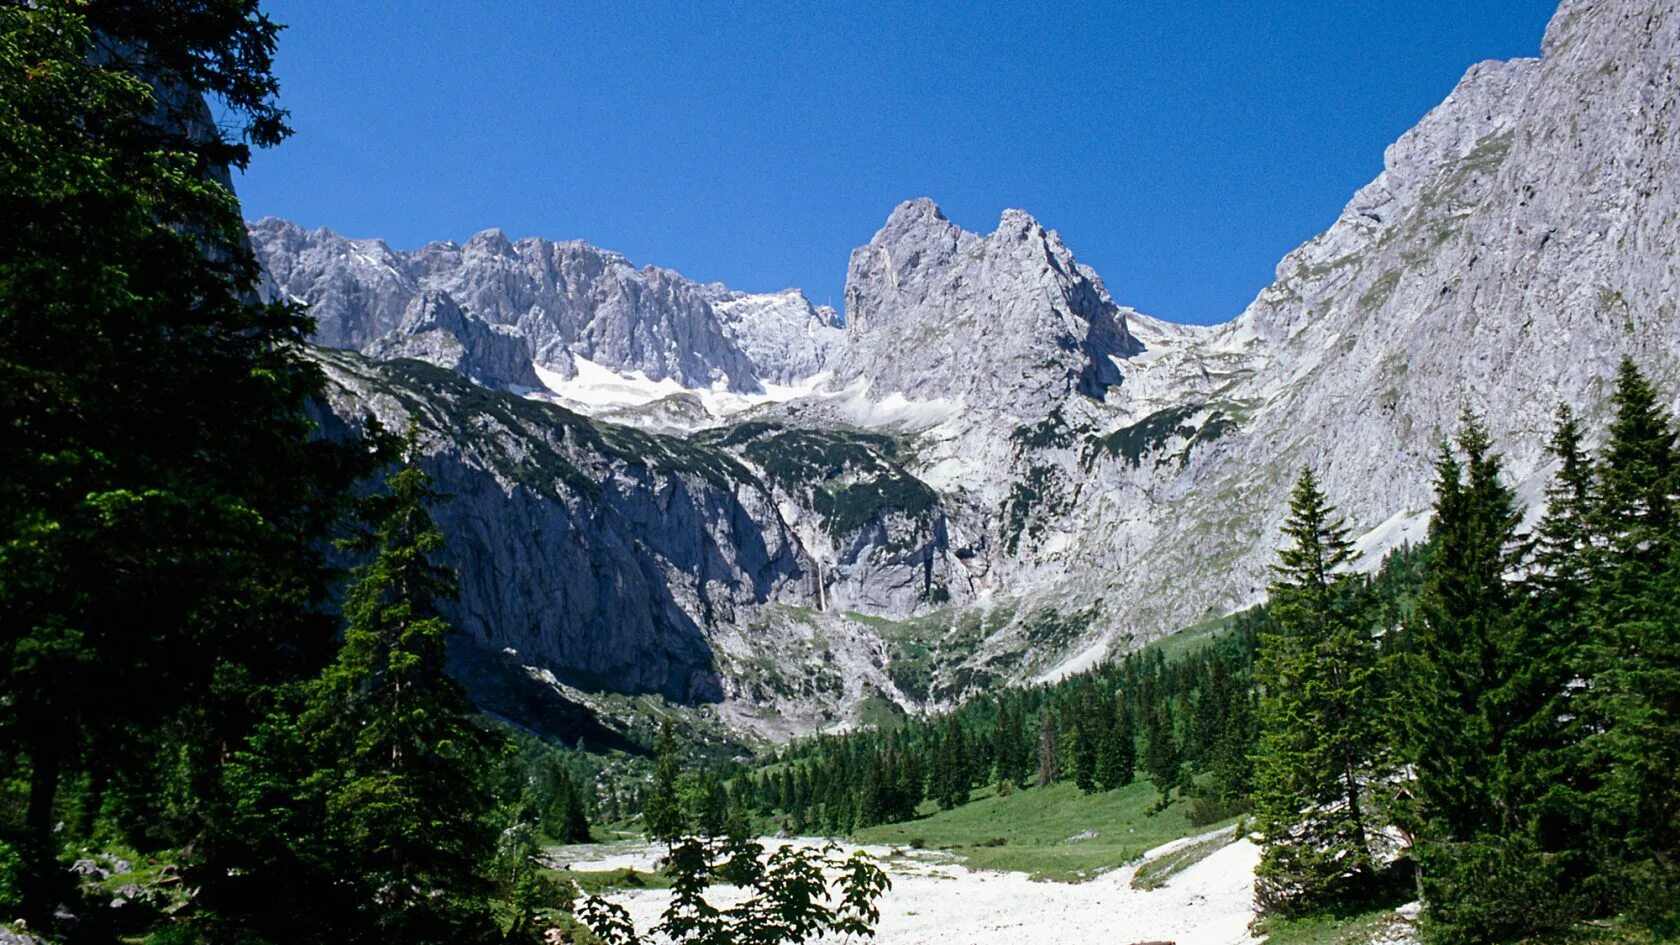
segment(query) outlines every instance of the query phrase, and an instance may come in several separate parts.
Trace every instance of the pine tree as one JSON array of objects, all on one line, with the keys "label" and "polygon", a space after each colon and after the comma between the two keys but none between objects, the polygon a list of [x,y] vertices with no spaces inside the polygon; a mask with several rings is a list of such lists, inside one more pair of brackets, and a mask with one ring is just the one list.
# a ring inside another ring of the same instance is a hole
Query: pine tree
[{"label": "pine tree", "polygon": [[1596,525],[1604,545],[1589,604],[1592,635],[1590,685],[1579,701],[1594,724],[1582,747],[1597,778],[1589,796],[1600,866],[1618,903],[1661,932],[1680,927],[1680,784],[1673,774],[1680,766],[1680,534],[1671,505],[1680,486],[1673,419],[1657,404],[1656,392],[1630,360],[1623,361],[1613,399],[1616,410],[1599,469]]},{"label": "pine tree", "polygon": [[931,784],[933,797],[942,809],[948,810],[969,802],[972,782],[968,767],[967,741],[960,722],[954,713],[947,716],[938,740],[934,765],[935,777]]},{"label": "pine tree", "polygon": [[726,837],[729,811],[729,796],[723,784],[710,770],[701,774],[699,781],[699,809],[695,818],[696,828],[701,834],[710,837]]},{"label": "pine tree", "polygon": [[551,838],[562,843],[584,843],[590,841],[590,828],[584,799],[566,768],[556,760],[551,759],[543,770],[545,803],[541,817],[542,830]]},{"label": "pine tree", "polygon": [[1136,725],[1124,695],[1115,697],[1112,710],[1113,722],[1108,728],[1100,748],[1097,779],[1103,790],[1113,790],[1130,784],[1134,778],[1136,765]]},{"label": "pine tree", "polygon": [[1509,578],[1518,564],[1516,530],[1519,520],[1513,494],[1499,479],[1499,461],[1479,420],[1467,416],[1457,440],[1463,463],[1445,446],[1437,463],[1437,495],[1430,564],[1420,596],[1418,617],[1407,631],[1410,654],[1405,693],[1410,708],[1401,721],[1402,741],[1408,760],[1419,767],[1415,791],[1423,817],[1437,822],[1446,837],[1466,838],[1483,826],[1486,809],[1480,794],[1492,777],[1491,765],[1502,720],[1492,717],[1487,699],[1502,680],[1501,647],[1516,600]]},{"label": "pine tree", "polygon": [[[1533,844],[1530,819],[1532,801],[1549,786],[1532,783],[1533,739],[1553,725],[1552,696],[1567,680],[1568,669],[1551,666],[1515,576],[1524,558],[1518,531],[1521,515],[1515,495],[1502,480],[1502,465],[1480,420],[1467,413],[1457,440],[1462,463],[1446,448],[1437,464],[1437,500],[1431,554],[1414,622],[1408,627],[1401,692],[1405,707],[1398,720],[1401,750],[1415,773],[1406,821],[1414,836],[1421,883],[1434,936],[1442,940],[1525,935],[1560,923],[1560,893],[1551,861]],[[1489,870],[1490,862],[1505,865],[1497,874]]]},{"label": "pine tree", "polygon": [[1026,753],[1025,736],[1020,715],[1006,702],[1000,700],[997,712],[994,755],[995,779],[1000,793],[1009,788],[1021,786],[1024,757]]},{"label": "pine tree", "polygon": [[1171,800],[1172,792],[1180,786],[1183,778],[1183,764],[1168,697],[1163,694],[1148,711],[1148,725],[1146,731],[1144,765],[1159,793],[1157,809],[1164,809]]},{"label": "pine tree", "polygon": [[859,827],[868,827],[884,822],[887,805],[883,788],[883,758],[871,752],[864,765],[861,782],[856,793],[856,822]]},{"label": "pine tree", "polygon": [[1066,743],[1066,749],[1076,786],[1084,793],[1094,793],[1098,787],[1096,777],[1098,746],[1089,732],[1089,722],[1082,713],[1072,712],[1068,730],[1069,736]]},{"label": "pine tree", "polygon": [[1042,788],[1052,783],[1060,777],[1056,727],[1053,713],[1047,706],[1041,714],[1037,754],[1037,766],[1036,785]]},{"label": "pine tree", "polygon": [[1217,735],[1209,768],[1209,786],[1214,796],[1226,804],[1240,804],[1250,796],[1254,786],[1254,768],[1253,757],[1256,746],[1255,714],[1251,694],[1237,688],[1230,693],[1222,728]]},{"label": "pine tree", "polygon": [[1593,779],[1580,742],[1598,723],[1579,698],[1589,666],[1595,629],[1587,610],[1599,553],[1596,540],[1595,473],[1593,464],[1583,447],[1583,432],[1571,408],[1560,405],[1549,449],[1559,466],[1546,491],[1545,512],[1534,531],[1532,567],[1523,588],[1527,608],[1511,619],[1522,621],[1523,635],[1510,641],[1509,676],[1499,700],[1509,704],[1513,719],[1509,750],[1513,760],[1513,789],[1509,802],[1519,814],[1538,854],[1546,857],[1554,882],[1540,897],[1560,904],[1557,915],[1594,912],[1589,878],[1592,868],[1588,840],[1592,820],[1589,793]]},{"label": "pine tree", "polygon": [[[649,838],[671,844],[689,831],[688,820],[679,790],[681,771],[674,729],[670,720],[666,719],[662,724],[656,745],[656,765],[651,789],[643,808],[644,821]],[[799,795],[791,807],[803,811],[805,804],[804,784],[800,783]]]},{"label": "pine tree", "polygon": [[1547,620],[1566,622],[1576,619],[1591,576],[1595,508],[1594,501],[1594,466],[1583,447],[1583,433],[1573,410],[1561,404],[1548,448],[1560,466],[1546,490],[1546,511],[1536,529],[1535,572],[1536,596],[1543,599]]},{"label": "pine tree", "polygon": [[451,628],[437,613],[437,604],[455,594],[454,573],[431,560],[444,543],[426,508],[437,497],[420,465],[417,434],[410,432],[406,462],[386,480],[387,493],[366,499],[367,530],[344,545],[374,557],[358,568],[344,603],[346,626],[338,658],[309,689],[298,729],[317,768],[305,788],[318,793],[324,828],[344,877],[360,889],[360,916],[373,939],[387,941],[443,940],[482,941],[491,929],[488,896],[496,840],[486,776],[499,741],[479,725],[473,708],[445,668],[445,639]]},{"label": "pine tree", "polygon": [[1653,543],[1672,524],[1676,465],[1672,421],[1658,403],[1656,391],[1629,357],[1622,360],[1612,401],[1615,411],[1599,472],[1597,509],[1601,519],[1598,527],[1611,539],[1617,555],[1650,560],[1660,559],[1662,550]]},{"label": "pine tree", "polygon": [[1356,611],[1355,581],[1346,572],[1356,556],[1343,523],[1326,500],[1310,470],[1303,470],[1294,490],[1271,594],[1271,608],[1278,629],[1260,636],[1255,677],[1263,692],[1260,708],[1261,737],[1256,763],[1255,815],[1264,848],[1256,879],[1256,901],[1265,911],[1294,914],[1367,893],[1374,874],[1363,790],[1380,740],[1367,693],[1376,660],[1375,648]]}]

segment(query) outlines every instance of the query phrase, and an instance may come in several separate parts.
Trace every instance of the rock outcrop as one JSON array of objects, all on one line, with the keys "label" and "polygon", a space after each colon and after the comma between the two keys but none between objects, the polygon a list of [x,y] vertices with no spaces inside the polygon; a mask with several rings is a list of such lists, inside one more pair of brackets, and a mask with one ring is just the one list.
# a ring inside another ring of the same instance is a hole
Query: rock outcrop
[{"label": "rock outcrop", "polygon": [[852,252],[846,288],[847,345],[835,363],[835,384],[864,380],[873,396],[896,393],[915,400],[947,398],[976,403],[1009,403],[1021,415],[1044,416],[1073,391],[1099,399],[1122,378],[1116,361],[1140,348],[1126,332],[1124,312],[1111,300],[1096,274],[1076,261],[1058,237],[1021,210],[1005,211],[996,231],[986,237],[967,232],[948,221],[932,201],[924,198],[901,203],[869,244]]},{"label": "rock outcrop", "polygon": [[492,325],[460,308],[446,291],[424,290],[412,299],[399,325],[363,348],[370,356],[380,360],[412,358],[454,371],[493,390],[514,387],[534,388],[541,386],[524,339],[515,329]]},{"label": "rock outcrop", "polygon": [[[564,377],[574,375],[574,355],[619,372],[637,372],[654,381],[672,379],[688,387],[757,393],[765,380],[788,383],[820,370],[839,331],[833,311],[816,308],[796,292],[754,296],[689,281],[671,270],[650,266],[638,269],[622,256],[577,241],[555,242],[531,237],[512,242],[498,230],[484,230],[463,244],[440,242],[402,253],[378,239],[348,239],[324,228],[310,232],[285,220],[266,218],[249,226],[253,246],[269,277],[271,293],[308,303],[317,322],[316,342],[329,347],[372,352],[370,345],[401,326],[410,305],[424,292],[446,292],[464,312],[486,324],[513,332],[524,340],[530,359]],[[755,365],[754,354],[764,359],[764,372]]]}]

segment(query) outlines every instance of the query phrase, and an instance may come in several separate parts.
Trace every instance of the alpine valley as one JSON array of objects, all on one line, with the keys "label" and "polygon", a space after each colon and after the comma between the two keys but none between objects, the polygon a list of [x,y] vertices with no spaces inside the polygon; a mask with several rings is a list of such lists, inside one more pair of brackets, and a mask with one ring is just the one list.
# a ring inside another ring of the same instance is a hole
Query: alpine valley
[{"label": "alpine valley", "polygon": [[745,294],[576,242],[510,238],[496,229],[407,251],[269,217],[248,226],[272,296],[306,302],[318,324],[314,355],[330,379],[329,428],[351,429],[370,413],[391,428],[419,425],[429,472],[449,498],[435,510],[462,590],[448,617],[463,633],[453,657],[481,705],[535,727],[569,735],[621,725],[637,697],[662,697],[713,718],[734,738],[774,740],[949,705],[988,687],[1058,676],[1255,603],[1264,595],[1292,480],[1306,463],[1351,522],[1367,567],[1427,529],[1432,458],[1467,406],[1484,415],[1522,498],[1533,506],[1551,470],[1541,449],[1558,402],[1578,404],[1597,430],[1619,359],[1631,353],[1665,391],[1680,383],[1680,190],[1680,6],[1668,0],[1566,0],[1549,25],[1540,58],[1475,64],[1447,98],[1385,152],[1383,173],[1355,194],[1329,229],[1288,254],[1249,308],[1214,328],[1180,325],[1127,308],[1052,230],[1022,210],[1007,210],[991,233],[964,232],[926,198],[902,202],[849,261],[843,312],[814,305],[800,292]]}]

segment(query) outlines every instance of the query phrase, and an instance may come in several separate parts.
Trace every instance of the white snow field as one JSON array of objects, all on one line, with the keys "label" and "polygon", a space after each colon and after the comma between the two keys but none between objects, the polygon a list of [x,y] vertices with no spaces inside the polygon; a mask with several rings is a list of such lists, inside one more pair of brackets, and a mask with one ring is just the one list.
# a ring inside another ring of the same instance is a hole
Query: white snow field
[{"label": "white snow field", "polygon": [[[1168,941],[1177,945],[1237,945],[1257,941],[1250,933],[1253,874],[1259,855],[1254,843],[1243,838],[1225,846],[1149,891],[1134,889],[1130,883],[1138,864],[1128,865],[1081,884],[1034,881],[1025,873],[971,870],[942,853],[931,851],[894,851],[885,847],[843,845],[845,850],[864,849],[888,870],[893,885],[880,902],[881,918],[875,940],[880,945],[1126,945]],[[654,869],[655,847],[640,844],[561,849],[557,861],[579,870]],[[643,931],[655,924],[669,897],[664,890],[635,890],[610,897],[628,910]],[[1171,842],[1148,852],[1141,863],[1212,834]],[[769,846],[784,843],[821,846],[825,840],[801,839],[765,842]],[[713,898],[716,903],[732,899],[727,886]]]}]

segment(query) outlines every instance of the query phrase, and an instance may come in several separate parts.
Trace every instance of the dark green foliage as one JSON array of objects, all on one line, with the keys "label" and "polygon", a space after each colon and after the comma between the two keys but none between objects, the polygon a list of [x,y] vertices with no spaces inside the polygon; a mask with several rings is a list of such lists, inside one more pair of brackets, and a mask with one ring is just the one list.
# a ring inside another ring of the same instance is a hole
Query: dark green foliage
[{"label": "dark green foliage", "polygon": [[[0,5],[0,346],[0,614],[0,758],[28,778],[23,818],[0,828],[24,862],[25,911],[45,931],[71,886],[59,869],[60,821],[73,831],[97,828],[142,846],[192,845],[191,872],[214,856],[221,748],[242,738],[264,711],[270,688],[313,673],[330,649],[333,620],[322,608],[331,577],[321,551],[348,485],[367,468],[354,450],[313,440],[304,409],[322,380],[298,355],[310,322],[296,307],[256,305],[249,294],[258,276],[223,169],[286,134],[269,67],[276,29],[250,4],[63,2]],[[221,124],[194,120],[200,94],[219,97]],[[171,107],[159,108],[153,81],[170,88]]]},{"label": "dark green foliage", "polygon": [[[1258,611],[1233,618],[1233,629],[1210,646],[1169,662],[1157,651],[1136,653],[1054,684],[1000,691],[968,700],[949,713],[933,718],[908,717],[889,731],[869,730],[797,741],[769,760],[770,769],[737,778],[766,814],[782,811],[788,829],[833,832],[913,819],[924,793],[942,809],[966,804],[969,788],[991,779],[1003,794],[1077,776],[1076,765],[1087,766],[1091,791],[1110,791],[1131,783],[1138,760],[1139,718],[1159,720],[1176,733],[1197,727],[1190,715],[1209,712],[1221,727],[1215,745],[1192,758],[1183,756],[1178,735],[1164,743],[1185,762],[1172,767],[1170,791],[1187,788],[1196,781],[1232,785],[1228,792],[1241,795],[1221,802],[1219,820],[1239,812],[1246,797],[1247,761],[1254,739],[1248,682],[1255,630],[1265,619]],[[1081,762],[1074,762],[1075,746],[1083,738],[1093,746]],[[1211,765],[1223,758],[1234,770],[1221,780]],[[1222,705],[1218,711],[1201,709],[1214,701]]]},{"label": "dark green foliage", "polygon": [[1114,700],[1112,712],[1114,719],[1104,734],[1101,742],[1096,777],[1103,790],[1114,790],[1130,784],[1135,777],[1137,729],[1134,717],[1127,699],[1121,697]]},{"label": "dark green foliage", "polygon": [[1464,840],[1480,829],[1501,826],[1477,819],[1483,806],[1473,802],[1493,783],[1495,761],[1510,723],[1494,700],[1514,661],[1532,658],[1522,645],[1520,622],[1513,616],[1515,599],[1511,576],[1517,564],[1519,514],[1511,490],[1501,481],[1500,463],[1479,421],[1469,416],[1457,440],[1464,461],[1445,449],[1437,464],[1437,504],[1432,530],[1433,553],[1420,598],[1418,619],[1407,629],[1407,662],[1403,692],[1408,709],[1399,719],[1406,760],[1417,766],[1416,807],[1425,819],[1438,821],[1444,838]]},{"label": "dark green foliage", "polygon": [[[660,921],[649,932],[659,940],[688,945],[788,945],[826,936],[871,936],[880,916],[876,903],[891,884],[885,873],[861,851],[843,858],[835,845],[814,851],[787,845],[765,858],[759,844],[706,835],[690,835],[674,842],[665,872],[671,883],[671,899]],[[637,945],[645,940],[622,907],[593,896],[578,911],[585,924],[605,945]],[[730,906],[718,907],[705,896],[717,876],[730,875],[746,890],[745,898]]]},{"label": "dark green foliage", "polygon": [[1672,508],[1680,483],[1673,419],[1656,403],[1656,393],[1630,360],[1623,363],[1613,401],[1616,411],[1598,470],[1594,546],[1602,548],[1588,595],[1590,680],[1579,702],[1590,725],[1583,734],[1582,746],[1597,858],[1615,902],[1660,934],[1680,934],[1680,780],[1674,776],[1680,769],[1680,527]]},{"label": "dark green foliage", "polygon": [[1374,879],[1365,783],[1369,781],[1381,741],[1371,698],[1377,652],[1361,614],[1361,581],[1347,573],[1355,555],[1343,523],[1325,499],[1309,469],[1303,470],[1294,491],[1270,598],[1275,631],[1261,634],[1256,679],[1261,688],[1261,739],[1256,761],[1255,815],[1264,848],[1256,879],[1256,901],[1264,911],[1293,916],[1368,893]]},{"label": "dark green foliage", "polygon": [[949,715],[941,728],[933,755],[927,794],[944,810],[968,803],[974,780],[967,737],[957,715]]},{"label": "dark green foliage", "polygon": [[1094,734],[1090,720],[1081,713],[1075,713],[1066,726],[1067,738],[1064,742],[1074,784],[1086,793],[1094,793],[1097,789],[1097,758],[1100,745]]},{"label": "dark green foliage", "polygon": [[875,433],[788,429],[757,420],[696,438],[699,442],[736,450],[764,471],[766,476],[784,491],[806,497],[834,538],[844,538],[891,512],[925,520],[938,509],[939,496],[898,462],[897,445],[891,438]]},{"label": "dark green foliage", "polygon": [[[1440,920],[1456,911],[1478,917],[1490,936],[1547,928],[1495,925],[1494,913],[1515,908],[1498,900],[1508,889],[1471,880],[1493,860],[1523,854],[1521,872],[1534,885],[1542,874],[1526,866],[1542,862],[1538,850],[1519,845],[1532,825],[1524,817],[1534,798],[1522,771],[1538,747],[1520,732],[1538,722],[1552,727],[1552,695],[1567,683],[1567,669],[1547,667],[1545,648],[1520,604],[1520,588],[1514,579],[1523,548],[1517,533],[1520,515],[1514,495],[1502,481],[1501,464],[1478,418],[1466,416],[1457,441],[1458,453],[1444,449],[1437,465],[1436,514],[1432,527],[1432,552],[1415,618],[1406,628],[1399,686],[1401,708],[1395,719],[1400,751],[1415,773],[1402,822],[1415,835],[1423,892]],[[1556,902],[1559,892],[1552,888],[1544,898]],[[1485,891],[1487,901],[1471,901]]]},{"label": "dark green foliage", "polygon": [[1037,786],[1043,787],[1059,779],[1060,775],[1060,767],[1055,720],[1052,713],[1045,712],[1040,720],[1037,754],[1038,766],[1036,780]]},{"label": "dark green foliage", "polygon": [[1236,427],[1236,422],[1225,410],[1216,408],[1198,425],[1189,422],[1195,415],[1207,409],[1207,405],[1190,404],[1165,409],[1150,415],[1132,425],[1092,441],[1087,446],[1083,461],[1087,468],[1100,456],[1120,457],[1133,468],[1140,467],[1144,458],[1161,450],[1174,438],[1187,440],[1184,448],[1175,456],[1161,456],[1155,463],[1160,466],[1175,458],[1180,469],[1187,465],[1195,447],[1216,441]]},{"label": "dark green foliage", "polygon": [[418,463],[418,449],[411,432],[407,461],[387,479],[387,492],[365,499],[366,529],[344,544],[372,557],[357,569],[344,603],[346,630],[336,661],[302,691],[300,711],[276,713],[227,770],[246,866],[222,884],[220,921],[238,921],[276,941],[489,941],[493,932],[489,906],[497,848],[497,828],[487,774],[503,742],[481,724],[459,687],[444,671],[446,622],[437,616],[436,604],[455,592],[453,573],[431,561],[443,542],[426,509],[436,497]]},{"label": "dark green foliage", "polygon": [[591,839],[585,798],[574,783],[571,775],[559,761],[551,759],[544,768],[538,806],[542,831],[548,837],[560,843],[585,843]]},{"label": "dark green foliage", "polygon": [[668,718],[662,726],[656,749],[657,759],[653,782],[643,812],[647,833],[652,840],[670,841],[688,832],[690,828],[688,813],[684,809],[678,783],[681,774],[674,731]]},{"label": "dark green foliage", "polygon": [[1182,756],[1178,739],[1175,733],[1172,713],[1163,702],[1155,702],[1147,715],[1148,722],[1145,741],[1144,767],[1160,794],[1159,807],[1163,808],[1170,802],[1173,792],[1182,785],[1184,776]]}]

